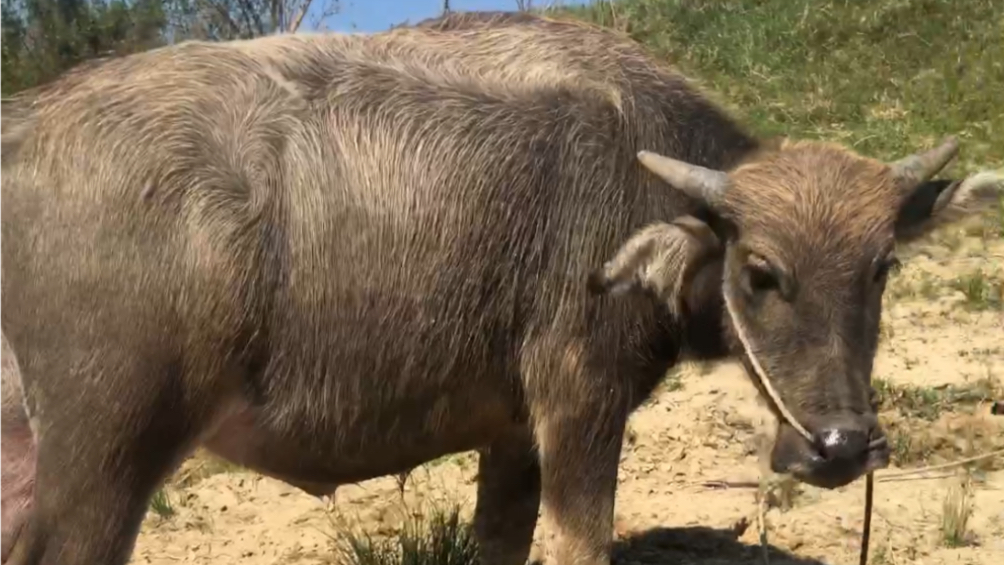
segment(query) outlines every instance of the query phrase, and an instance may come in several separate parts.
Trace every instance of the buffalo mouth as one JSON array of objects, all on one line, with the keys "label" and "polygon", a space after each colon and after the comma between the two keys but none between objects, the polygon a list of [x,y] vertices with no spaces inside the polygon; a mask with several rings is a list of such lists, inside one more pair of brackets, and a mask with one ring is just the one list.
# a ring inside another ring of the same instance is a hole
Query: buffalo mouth
[{"label": "buffalo mouth", "polygon": [[888,442],[877,421],[873,405],[870,411],[863,406],[840,410],[831,414],[807,414],[804,421],[791,413],[752,353],[741,324],[728,302],[728,293],[725,292],[726,305],[745,354],[741,356],[743,366],[761,395],[770,405],[773,413],[779,420],[777,433],[771,455],[771,468],[775,473],[790,474],[803,483],[826,489],[835,489],[846,485],[866,474],[889,465],[890,453]]},{"label": "buffalo mouth", "polygon": [[865,448],[859,451],[828,456],[824,447],[817,441],[811,442],[786,423],[781,423],[778,428],[778,432],[771,455],[771,469],[777,473],[790,474],[803,483],[826,489],[835,489],[846,485],[866,474],[889,466],[890,450],[887,439],[880,430],[873,431]]},{"label": "buffalo mouth", "polygon": [[[808,432],[814,437],[810,441],[782,417],[760,379],[754,376],[758,374],[748,355],[744,355],[741,362],[761,395],[771,405],[772,411],[779,421],[770,460],[771,470],[776,473],[789,474],[799,481],[819,488],[832,489],[844,486],[870,472],[887,467],[890,461],[890,447],[873,411],[863,414],[845,412],[824,417],[819,415],[807,418],[817,425]],[[829,445],[832,436],[855,435],[856,440],[836,449]]]}]

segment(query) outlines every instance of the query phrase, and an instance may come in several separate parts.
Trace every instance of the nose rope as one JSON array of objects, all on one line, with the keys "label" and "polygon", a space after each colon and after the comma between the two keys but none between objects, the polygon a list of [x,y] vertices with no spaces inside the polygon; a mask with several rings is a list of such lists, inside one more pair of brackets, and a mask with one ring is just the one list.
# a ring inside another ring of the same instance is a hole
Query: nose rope
[{"label": "nose rope", "polygon": [[[728,281],[731,280],[729,263],[725,260],[724,273],[723,295],[726,308],[738,338],[754,370],[755,375],[768,395],[774,403],[783,419],[808,441],[813,444],[813,438],[806,428],[802,426],[788,409],[771,383],[753,351],[744,327],[735,312],[728,287]],[[869,550],[874,481],[873,473],[869,472],[866,477],[865,512],[859,556],[859,565],[867,565]],[[871,443],[880,445],[885,442],[885,437]]]},{"label": "nose rope", "polygon": [[[755,375],[768,395],[774,403],[783,419],[808,441],[812,444],[814,439],[807,429],[803,427],[788,409],[778,393],[774,388],[754,353],[744,327],[735,312],[728,287],[724,289],[723,294],[726,308],[739,339],[750,362],[753,367]],[[731,280],[729,262],[725,260],[724,277],[724,287],[728,285],[728,281]]]}]

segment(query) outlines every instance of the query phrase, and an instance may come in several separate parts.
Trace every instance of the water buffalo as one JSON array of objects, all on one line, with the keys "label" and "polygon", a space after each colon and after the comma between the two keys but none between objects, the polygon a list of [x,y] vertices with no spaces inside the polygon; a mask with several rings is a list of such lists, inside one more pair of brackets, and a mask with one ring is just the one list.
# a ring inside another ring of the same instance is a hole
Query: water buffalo
[{"label": "water buffalo", "polygon": [[149,499],[159,484],[196,445],[320,496],[338,485],[402,471],[449,452],[480,450],[475,528],[486,565],[519,565],[527,558],[540,505],[556,536],[547,551],[560,564],[608,564],[618,462],[626,419],[680,359],[738,358],[778,395],[795,420],[781,420],[772,454],[773,467],[814,485],[837,488],[886,463],[888,456],[869,396],[883,293],[896,245],[978,210],[997,194],[992,175],[932,181],[958,150],[954,140],[889,165],[828,143],[759,141],[636,43],[610,31],[532,16],[459,15],[374,35],[285,35],[224,43],[189,42],[90,65],[3,104],[2,330],[17,358],[5,371],[22,386],[4,393],[4,558],[16,564],[125,564]]}]

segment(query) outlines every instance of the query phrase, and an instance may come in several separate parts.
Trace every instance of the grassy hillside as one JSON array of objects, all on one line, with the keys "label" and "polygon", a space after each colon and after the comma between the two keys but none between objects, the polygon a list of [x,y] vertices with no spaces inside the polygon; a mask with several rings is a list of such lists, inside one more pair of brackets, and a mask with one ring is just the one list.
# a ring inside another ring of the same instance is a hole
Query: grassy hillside
[{"label": "grassy hillside", "polygon": [[577,17],[625,31],[677,65],[762,134],[779,134],[842,141],[877,157],[891,158],[930,144],[947,133],[955,133],[963,142],[962,167],[1004,165],[1004,2],[997,0],[619,0],[560,10]]}]

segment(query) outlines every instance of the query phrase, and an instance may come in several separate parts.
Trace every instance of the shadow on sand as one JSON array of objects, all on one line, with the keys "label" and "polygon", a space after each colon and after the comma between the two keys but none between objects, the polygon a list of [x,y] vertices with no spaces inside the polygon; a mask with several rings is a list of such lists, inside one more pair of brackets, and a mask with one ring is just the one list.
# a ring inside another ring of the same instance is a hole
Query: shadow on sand
[{"label": "shadow on sand", "polygon": [[[728,529],[717,529],[705,527],[681,527],[677,528],[656,528],[635,534],[615,543],[613,555],[613,565],[762,565],[762,550],[759,544],[750,545],[739,541],[736,531]],[[828,565],[822,561],[799,557],[774,546],[769,546],[769,556],[771,565]]]}]

